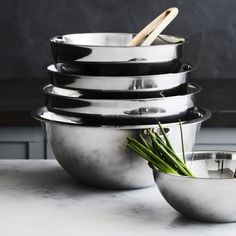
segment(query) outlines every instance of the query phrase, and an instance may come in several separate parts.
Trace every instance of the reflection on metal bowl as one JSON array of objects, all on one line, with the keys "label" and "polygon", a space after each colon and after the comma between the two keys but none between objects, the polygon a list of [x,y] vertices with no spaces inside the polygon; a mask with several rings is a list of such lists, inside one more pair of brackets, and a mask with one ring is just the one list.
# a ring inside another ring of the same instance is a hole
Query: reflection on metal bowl
[{"label": "reflection on metal bowl", "polygon": [[[131,189],[148,187],[154,184],[151,170],[143,159],[138,157],[127,148],[127,137],[131,136],[136,137],[146,129],[150,128],[159,129],[157,124],[150,125],[114,126],[90,124],[85,119],[74,117],[63,116],[50,112],[45,107],[32,113],[34,117],[42,122],[47,140],[56,158],[63,168],[71,175],[80,182],[85,184],[104,188],[119,189]],[[202,122],[210,117],[210,112],[204,109],[199,109],[199,113],[195,118],[182,123],[186,151],[191,151],[195,142],[195,139]],[[167,135],[176,151],[181,151],[180,132],[179,123],[171,123],[167,124],[163,124],[166,129]]]}]

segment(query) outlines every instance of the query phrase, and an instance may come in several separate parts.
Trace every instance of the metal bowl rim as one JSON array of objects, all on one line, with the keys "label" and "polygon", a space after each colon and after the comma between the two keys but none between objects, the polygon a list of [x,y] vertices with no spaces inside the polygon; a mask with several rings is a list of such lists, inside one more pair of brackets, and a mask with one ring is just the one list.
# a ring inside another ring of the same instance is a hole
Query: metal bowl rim
[{"label": "metal bowl rim", "polygon": [[[110,128],[124,130],[130,129],[135,130],[140,129],[159,128],[158,124],[148,125],[98,125],[92,126],[88,124],[84,123],[79,123],[79,121],[75,121],[70,118],[80,119],[78,117],[74,117],[68,116],[58,115],[55,113],[48,111],[46,107],[42,107],[32,112],[31,115],[34,118],[40,121],[49,122],[60,124],[68,125],[81,126],[95,128]],[[212,114],[210,111],[204,108],[200,107],[197,108],[201,111],[201,116],[195,119],[184,121],[181,122],[182,125],[198,124],[210,118]],[[52,114],[55,114],[60,117],[62,117],[67,121],[52,120],[41,116],[44,112],[48,112]],[[175,122],[171,123],[163,123],[163,126],[172,126],[179,125],[179,122]]]},{"label": "metal bowl rim", "polygon": [[65,36],[69,36],[77,34],[78,35],[86,35],[84,34],[91,35],[101,34],[126,35],[130,35],[130,34],[134,35],[136,33],[132,33],[112,32],[96,32],[92,33],[77,33],[60,35],[54,36],[50,38],[50,43],[60,44],[65,45],[69,45],[77,47],[82,47],[99,48],[141,48],[139,47],[147,48],[151,48],[155,47],[175,45],[175,46],[182,45],[186,42],[185,38],[178,36],[171,35],[165,34],[160,34],[161,37],[163,35],[166,36],[178,38],[181,40],[183,40],[182,42],[165,44],[161,45],[140,46],[105,46],[93,45],[75,44],[70,44],[56,41],[56,38]]},{"label": "metal bowl rim", "polygon": [[[181,62],[180,59],[176,58],[172,58],[170,59],[163,59],[160,61],[147,60],[143,61],[115,61],[111,60],[107,61],[76,61],[78,60],[70,61],[69,63],[71,64],[74,65],[78,65],[76,66],[83,64],[93,64],[104,65],[102,64],[111,65],[123,65],[138,64],[136,65],[145,64],[158,64],[171,62],[176,61]],[[69,64],[65,61],[64,60],[63,62],[57,62],[60,63]]]},{"label": "metal bowl rim", "polygon": [[200,87],[199,85],[192,83],[188,83],[187,88],[192,87],[193,87],[194,91],[191,93],[180,95],[171,96],[154,98],[149,98],[131,99],[104,99],[82,98],[65,95],[55,94],[50,92],[50,89],[55,87],[61,90],[67,90],[75,92],[77,91],[79,94],[79,91],[71,89],[65,88],[57,87],[51,84],[47,85],[43,88],[43,93],[49,96],[61,97],[61,98],[74,100],[89,101],[97,100],[104,101],[115,102],[119,101],[120,102],[124,101],[137,102],[143,102],[156,101],[169,100],[173,100],[179,98],[191,97],[194,96],[202,91],[201,85]]},{"label": "metal bowl rim", "polygon": [[[182,63],[181,68],[182,70],[184,66],[187,66],[189,68],[186,70],[181,72],[171,73],[158,74],[148,75],[139,75],[121,76],[92,76],[80,74],[76,74],[61,72],[58,71],[55,65],[56,64],[51,64],[46,67],[47,72],[51,74],[58,74],[67,77],[81,77],[88,78],[88,79],[96,77],[97,78],[117,78],[115,79],[122,78],[128,78],[126,77],[133,78],[142,78],[165,77],[171,77],[179,75],[186,74],[190,73],[196,69],[195,67],[188,63]],[[64,64],[62,63],[55,63],[58,64]],[[142,62],[141,64],[143,64]],[[55,68],[52,68],[53,67]]]},{"label": "metal bowl rim", "polygon": [[[157,172],[165,175],[170,176],[181,179],[182,177],[182,179],[201,180],[208,180],[206,181],[215,180],[227,180],[227,181],[231,180],[236,181],[236,178],[215,178],[197,177],[185,176],[179,175],[168,173],[163,172],[157,169],[152,165],[154,164],[148,163],[149,167],[154,171],[152,172]],[[236,156],[236,151],[230,151],[220,150],[216,150],[210,151],[212,150],[200,150],[193,153],[196,154],[235,154]],[[227,160],[225,159],[216,159],[219,160]]]}]

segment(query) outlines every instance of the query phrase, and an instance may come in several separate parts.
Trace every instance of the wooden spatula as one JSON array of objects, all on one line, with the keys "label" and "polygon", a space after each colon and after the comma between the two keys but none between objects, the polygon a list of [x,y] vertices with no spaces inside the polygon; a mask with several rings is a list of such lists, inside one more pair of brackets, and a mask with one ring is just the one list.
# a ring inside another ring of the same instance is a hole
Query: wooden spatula
[{"label": "wooden spatula", "polygon": [[174,7],[166,10],[162,13],[156,18],[151,22],[136,35],[127,45],[128,46],[139,46],[137,45],[144,46],[148,46],[152,44],[153,42],[162,31],[171,23],[178,14],[178,8]]}]

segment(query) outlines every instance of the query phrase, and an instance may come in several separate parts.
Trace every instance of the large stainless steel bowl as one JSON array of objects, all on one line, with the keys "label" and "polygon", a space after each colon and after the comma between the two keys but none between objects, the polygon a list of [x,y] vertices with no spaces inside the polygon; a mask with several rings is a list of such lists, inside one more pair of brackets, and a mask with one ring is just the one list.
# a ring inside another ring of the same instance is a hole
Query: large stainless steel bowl
[{"label": "large stainless steel bowl", "polygon": [[138,99],[101,99],[87,98],[86,93],[82,93],[76,90],[63,89],[49,85],[44,88],[44,92],[46,95],[46,106],[50,111],[62,114],[71,115],[93,115],[112,118],[137,118],[141,120],[149,118],[163,119],[172,117],[174,119],[184,117],[190,109],[194,108],[195,100],[195,95],[201,90],[198,86],[190,84],[188,86],[188,93],[183,95],[174,96],[158,98]]},{"label": "large stainless steel bowl", "polygon": [[145,46],[127,47],[128,42],[135,36],[131,33],[80,33],[78,34],[68,34],[51,38],[50,42],[53,56],[56,62],[70,62],[74,61],[97,62],[133,62],[137,61],[141,63],[144,62],[170,62],[175,59],[179,59],[181,57],[182,47],[184,39],[179,37],[166,35],[160,35],[151,46]]},{"label": "large stainless steel bowl", "polygon": [[[33,116],[42,122],[47,140],[57,160],[66,171],[75,178],[82,183],[104,188],[121,189],[128,189],[141,188],[150,186],[154,183],[151,170],[145,161],[137,156],[127,148],[127,137],[131,136],[136,137],[147,128],[154,128],[158,129],[158,125],[120,126],[108,126],[92,124],[87,123],[83,118],[62,116],[49,112],[44,108],[36,111]],[[199,109],[199,112],[194,119],[182,123],[186,151],[192,151],[195,139],[202,122],[209,118],[210,114],[207,110]],[[181,151],[180,132],[179,123],[164,124],[166,128],[166,133],[176,151]]]},{"label": "large stainless steel bowl", "polygon": [[[236,221],[236,181],[235,177],[236,163],[236,152],[216,151],[204,151],[194,153],[194,159],[192,165],[192,171],[195,176],[195,178],[174,175],[164,173],[157,170],[153,169],[155,180],[163,196],[170,205],[185,216],[201,221],[214,222],[231,222]],[[191,153],[187,155],[189,160],[193,157]]]},{"label": "large stainless steel bowl", "polygon": [[166,94],[176,95],[186,89],[187,80],[192,70],[192,66],[187,64],[183,64],[180,70],[175,73],[149,75],[135,74],[131,76],[89,76],[90,72],[84,70],[80,75],[65,73],[59,69],[60,67],[56,65],[51,65],[47,67],[51,82],[51,84],[58,87],[78,90],[99,94],[104,93],[109,94],[113,97],[118,94],[120,96],[128,96],[132,95],[139,96],[156,96],[162,96]]}]

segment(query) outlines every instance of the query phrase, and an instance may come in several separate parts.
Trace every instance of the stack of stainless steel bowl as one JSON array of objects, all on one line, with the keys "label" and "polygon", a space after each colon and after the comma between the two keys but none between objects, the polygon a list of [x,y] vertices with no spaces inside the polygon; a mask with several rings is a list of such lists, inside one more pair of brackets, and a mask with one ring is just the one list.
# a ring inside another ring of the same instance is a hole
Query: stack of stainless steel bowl
[{"label": "stack of stainless steel bowl", "polygon": [[176,151],[181,151],[179,120],[181,120],[184,133],[185,151],[192,151],[195,142],[195,138],[202,122],[209,118],[210,114],[207,110],[195,107],[195,96],[200,90],[198,86],[187,82],[192,70],[192,66],[180,60],[184,42],[183,38],[165,35],[160,35],[151,46],[126,47],[127,43],[133,38],[133,34],[125,33],[91,33],[87,34],[75,34],[53,37],[50,42],[55,63],[47,68],[52,83],[43,89],[46,96],[46,108],[39,109],[34,113],[35,117],[41,120],[49,143],[56,158],[63,168],[82,183],[107,188],[121,188],[126,189],[146,187],[153,185],[152,173],[145,161],[139,158],[126,147],[126,137],[131,136],[135,137],[148,128],[154,128],[158,129],[157,122],[161,122]]}]

